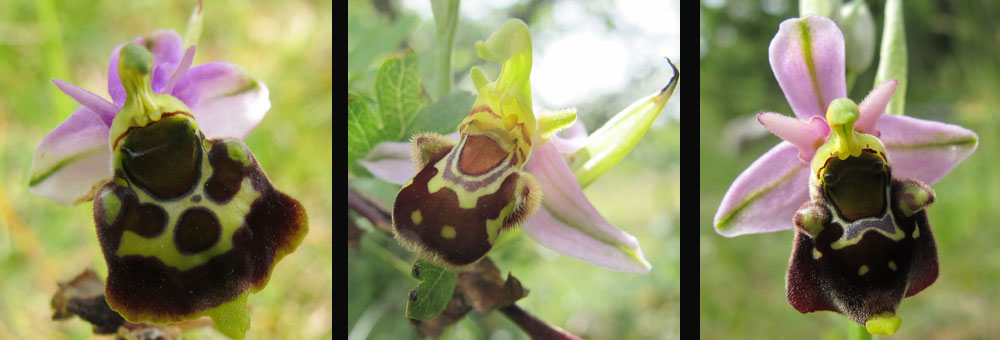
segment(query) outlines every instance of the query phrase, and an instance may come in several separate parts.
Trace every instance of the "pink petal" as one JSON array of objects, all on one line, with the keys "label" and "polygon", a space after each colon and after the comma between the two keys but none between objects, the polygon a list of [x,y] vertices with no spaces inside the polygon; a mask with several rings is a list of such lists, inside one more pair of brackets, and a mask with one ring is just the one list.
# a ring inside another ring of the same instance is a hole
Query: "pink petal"
[{"label": "pink petal", "polygon": [[795,145],[799,150],[798,156],[804,162],[810,162],[816,150],[824,143],[826,138],[829,133],[829,127],[824,119],[816,116],[812,117],[808,122],[776,113],[770,112],[757,114],[758,121],[774,134],[783,139]]},{"label": "pink petal", "polygon": [[[380,142],[361,160],[357,161],[377,178],[393,184],[403,185],[410,179],[415,176],[420,169],[416,169],[413,163],[411,154],[413,146],[408,142]],[[459,140],[461,135],[457,132],[445,135],[446,139]]]},{"label": "pink petal", "polygon": [[[847,97],[846,90],[843,35],[832,20],[822,17],[808,15],[800,19],[789,19],[782,22],[779,31],[771,42],[769,49],[770,64],[779,84],[795,114],[800,120],[807,120],[814,116],[824,117],[826,108],[833,99]],[[807,45],[809,50],[803,51]]]},{"label": "pink petal", "polygon": [[898,115],[883,115],[875,127],[881,132],[881,139],[887,150],[894,177],[901,178],[913,178],[930,185],[937,182],[974,151],[978,144],[978,136],[972,131],[955,125]]},{"label": "pink petal", "polygon": [[108,73],[108,91],[115,105],[116,106],[121,107],[126,98],[126,93],[120,79],[118,71],[118,62],[120,51],[124,44],[116,46],[111,53],[110,57]]},{"label": "pink petal", "polygon": [[860,113],[859,118],[855,125],[855,130],[879,137],[880,135],[879,131],[875,129],[876,124],[884,112],[887,105],[895,91],[897,84],[896,79],[890,79],[880,84],[868,94],[859,106]]},{"label": "pink petal", "polygon": [[162,93],[172,93],[173,89],[176,84],[186,73],[189,69],[193,61],[194,55],[196,51],[196,46],[192,46],[187,49],[176,70],[174,71],[166,85]]},{"label": "pink petal", "polygon": [[752,233],[759,233],[791,229],[794,212],[808,199],[808,164],[799,159],[797,147],[787,142],[781,142],[759,158],[737,177],[725,195],[715,216],[714,223],[717,233],[729,237]]},{"label": "pink petal", "polygon": [[154,73],[151,82],[151,87],[155,93],[162,93],[171,76],[180,63],[184,54],[183,39],[174,31],[158,30],[149,36],[137,39],[137,43],[143,44],[149,48],[153,56]]},{"label": "pink petal", "polygon": [[53,79],[52,83],[64,93],[72,98],[78,103],[85,107],[95,114],[103,121],[105,125],[110,126],[114,117],[120,110],[120,108],[97,95],[68,82],[58,79]]},{"label": "pink petal", "polygon": [[635,237],[616,228],[601,216],[587,199],[565,161],[553,145],[547,144],[535,147],[525,168],[536,176],[543,190],[542,207],[531,220],[522,225],[524,232],[544,246],[561,253],[598,265],[625,272],[646,273],[652,268],[644,258]]},{"label": "pink petal", "polygon": [[364,167],[376,177],[393,184],[402,185],[404,184],[416,175],[419,169],[415,169],[411,154],[413,147],[410,143],[404,142],[383,142],[378,144],[371,150],[367,154],[364,159],[358,160],[358,163]]},{"label": "pink petal", "polygon": [[586,145],[588,134],[582,121],[577,120],[564,130],[553,136],[548,142],[555,146],[560,153],[564,155],[571,155]]},{"label": "pink petal", "polygon": [[111,164],[111,153],[108,144],[109,128],[97,114],[86,108],[79,108],[65,121],[43,139],[35,151],[29,173],[30,192],[51,199],[62,205],[73,205],[92,200],[98,189],[112,177]]},{"label": "pink petal", "polygon": [[253,78],[243,69],[230,63],[212,62],[191,68],[175,87],[172,94],[190,107],[201,129],[208,138],[223,137],[232,137],[245,138],[250,131],[259,124],[270,107],[269,92],[265,84]]}]

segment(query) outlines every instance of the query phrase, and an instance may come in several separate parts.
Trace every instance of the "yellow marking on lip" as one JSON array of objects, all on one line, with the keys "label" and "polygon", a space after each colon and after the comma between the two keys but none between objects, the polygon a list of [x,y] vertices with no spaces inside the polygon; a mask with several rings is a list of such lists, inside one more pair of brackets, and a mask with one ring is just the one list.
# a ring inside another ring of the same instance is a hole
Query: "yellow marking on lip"
[{"label": "yellow marking on lip", "polygon": [[863,276],[865,274],[869,271],[869,269],[867,265],[862,265],[859,269],[858,274],[859,276]]},{"label": "yellow marking on lip", "polygon": [[419,225],[422,221],[422,217],[421,213],[419,209],[412,211],[410,218],[411,216],[411,220],[414,224],[415,225]]},{"label": "yellow marking on lip", "polygon": [[456,235],[457,234],[455,228],[451,226],[444,226],[441,231],[441,236],[448,239],[453,239]]}]

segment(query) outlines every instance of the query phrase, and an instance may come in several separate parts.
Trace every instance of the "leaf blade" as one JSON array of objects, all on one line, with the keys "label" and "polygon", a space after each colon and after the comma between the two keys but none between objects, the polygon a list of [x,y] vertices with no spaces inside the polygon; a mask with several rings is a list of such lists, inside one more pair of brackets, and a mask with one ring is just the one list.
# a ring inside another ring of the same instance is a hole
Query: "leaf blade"
[{"label": "leaf blade", "polygon": [[359,176],[370,176],[370,173],[363,167],[357,163],[357,160],[363,158],[377,143],[385,140],[377,126],[378,117],[371,110],[360,95],[349,91],[348,94],[348,167],[350,172]]},{"label": "leaf blade", "polygon": [[414,265],[414,273],[420,281],[415,289],[411,291],[406,309],[407,318],[425,321],[432,320],[445,309],[451,299],[457,284],[457,274],[423,260],[418,260]]},{"label": "leaf blade", "polygon": [[375,85],[379,111],[377,126],[388,140],[401,141],[405,138],[404,133],[406,129],[414,120],[426,102],[426,98],[423,93],[416,53],[409,49],[401,56],[396,56],[388,58],[379,69]]}]

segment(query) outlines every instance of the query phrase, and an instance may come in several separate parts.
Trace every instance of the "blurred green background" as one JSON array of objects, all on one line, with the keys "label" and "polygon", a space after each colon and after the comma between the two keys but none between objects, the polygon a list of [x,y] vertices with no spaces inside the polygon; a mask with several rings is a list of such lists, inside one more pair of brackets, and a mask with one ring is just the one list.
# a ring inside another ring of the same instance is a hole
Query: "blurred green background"
[{"label": "blurred green background", "polygon": [[[978,150],[933,187],[938,201],[927,209],[938,247],[941,274],[934,285],[915,296],[904,300],[897,313],[904,321],[895,339],[983,339],[1000,337],[995,308],[1000,304],[1000,246],[1000,229],[995,226],[1000,217],[1000,177],[996,171],[1000,132],[1000,68],[997,61],[1000,56],[1000,13],[996,2],[906,1],[904,7],[909,63],[909,83],[906,99],[906,115],[957,124],[975,131],[980,137]],[[794,234],[790,231],[726,238],[715,233],[711,221],[728,186],[750,163],[780,141],[758,126],[753,115],[764,110],[793,115],[768,65],[767,48],[782,19],[799,16],[796,1],[701,1],[700,171],[700,334],[707,339],[761,339],[846,338],[849,320],[830,311],[801,315],[785,300],[784,279]],[[860,102],[872,87],[877,59],[871,68],[859,77],[849,97]],[[881,39],[884,1],[869,1]]]},{"label": "blurred green background", "polygon": [[[680,327],[679,220],[680,128],[678,108],[682,85],[678,87],[659,118],[624,160],[583,191],[608,221],[638,238],[643,252],[652,267],[651,273],[640,275],[617,272],[553,252],[524,235],[489,254],[504,275],[512,272],[531,293],[517,304],[544,321],[589,339],[677,339]],[[633,1],[580,3],[572,1],[491,2],[464,1],[456,34],[453,67],[456,89],[473,92],[468,72],[472,65],[483,65],[489,77],[496,77],[498,66],[476,58],[473,43],[485,39],[509,17],[523,18],[531,29],[534,57],[532,80],[534,107],[559,108],[542,84],[546,71],[556,67],[546,67],[546,59],[557,53],[567,53],[587,61],[604,44],[621,44],[620,53],[628,59],[621,65],[587,65],[593,70],[575,69],[581,77],[593,76],[605,68],[622,67],[623,84],[597,91],[562,107],[575,106],[590,132],[627,105],[663,87],[672,73],[663,58],[667,54],[680,68],[677,1],[659,3],[660,9],[650,8],[651,3]],[[404,316],[408,291],[417,285],[408,273],[415,256],[398,246],[392,235],[372,230],[367,221],[351,212],[349,216],[367,230],[359,246],[348,249],[348,339],[402,339],[421,338]],[[385,57],[411,47],[423,58],[434,43],[434,27],[427,0],[415,1],[374,1],[390,7],[377,8],[367,1],[350,1],[348,11],[348,47],[349,63],[348,90],[373,97],[375,73]],[[445,334],[444,339],[527,339],[525,334],[498,311],[483,315],[473,311]],[[592,45],[574,49],[554,47],[569,34],[593,31]],[[637,20],[622,19],[637,12],[651,17],[656,33],[638,26]],[[554,82],[572,92],[588,91],[582,82],[558,77]],[[371,189],[373,180],[348,175],[348,184],[357,191]],[[383,189],[384,204],[390,207],[398,186]],[[424,59],[419,66],[424,74],[430,68]],[[577,62],[570,59],[555,59],[555,64]],[[392,266],[398,259],[402,269]],[[382,37],[377,42],[365,37]],[[401,25],[404,33],[394,32]]]},{"label": "blurred green background", "polygon": [[[95,268],[102,278],[107,273],[94,230],[91,202],[68,208],[29,193],[26,177],[35,145],[79,106],[48,82],[53,78],[63,79],[107,98],[106,77],[109,54],[116,45],[162,28],[183,32],[196,1],[14,1],[0,1],[0,339],[91,339],[90,325],[77,318],[62,322],[52,321],[49,302],[58,281],[68,280],[87,267]],[[246,339],[332,339],[332,137],[332,5],[330,1],[206,1],[203,29],[194,64],[223,60],[240,66],[269,86],[272,108],[261,123],[245,140],[276,187],[301,201],[309,214],[310,230],[300,248],[278,264],[266,289],[250,296],[252,325]],[[222,335],[209,328],[188,332],[187,339],[223,339]]]}]

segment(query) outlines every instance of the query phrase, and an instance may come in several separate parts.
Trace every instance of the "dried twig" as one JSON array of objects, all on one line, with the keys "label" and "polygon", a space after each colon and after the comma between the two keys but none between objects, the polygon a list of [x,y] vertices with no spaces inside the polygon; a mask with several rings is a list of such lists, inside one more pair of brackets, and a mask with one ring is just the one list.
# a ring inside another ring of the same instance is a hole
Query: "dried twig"
[{"label": "dried twig", "polygon": [[370,221],[377,229],[391,233],[392,229],[391,215],[387,212],[383,211],[376,206],[372,204],[356,193],[352,189],[348,188],[348,207]]},{"label": "dried twig", "polygon": [[543,321],[525,311],[515,304],[510,305],[499,310],[523,330],[533,339],[567,339],[582,340],[582,338],[547,324]]}]

